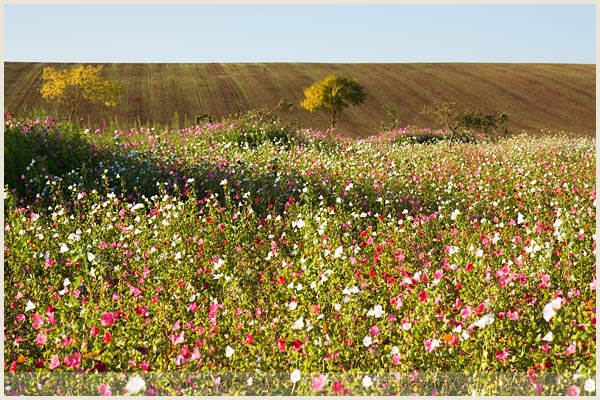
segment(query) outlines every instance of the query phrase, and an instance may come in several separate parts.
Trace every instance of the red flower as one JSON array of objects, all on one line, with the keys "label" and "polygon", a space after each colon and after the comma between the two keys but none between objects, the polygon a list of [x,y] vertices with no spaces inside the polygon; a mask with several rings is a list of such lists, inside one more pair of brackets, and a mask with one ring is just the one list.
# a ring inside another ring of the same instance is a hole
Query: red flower
[{"label": "red flower", "polygon": [[111,341],[112,337],[109,331],[107,330],[104,335],[103,339],[104,343],[109,343]]},{"label": "red flower", "polygon": [[252,334],[248,333],[246,338],[244,342],[246,344],[252,344],[254,340]]},{"label": "red flower", "polygon": [[343,391],[344,387],[343,383],[338,381],[334,381],[332,387],[334,393],[337,394],[341,394]]},{"label": "red flower", "polygon": [[427,298],[427,293],[425,291],[421,291],[418,295],[418,298],[420,302],[425,302],[425,301]]},{"label": "red flower", "polygon": [[277,339],[277,341],[276,342],[279,348],[280,352],[281,352],[285,351],[286,345],[285,341],[284,341],[281,339]]},{"label": "red flower", "polygon": [[301,340],[295,339],[291,344],[296,352],[301,350],[303,346],[303,342],[299,341]]}]

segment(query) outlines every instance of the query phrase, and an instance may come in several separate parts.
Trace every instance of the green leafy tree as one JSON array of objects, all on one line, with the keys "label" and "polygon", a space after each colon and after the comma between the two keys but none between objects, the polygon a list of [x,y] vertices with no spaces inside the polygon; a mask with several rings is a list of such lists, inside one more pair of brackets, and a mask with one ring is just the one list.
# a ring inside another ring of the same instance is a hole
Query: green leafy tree
[{"label": "green leafy tree", "polygon": [[55,100],[64,108],[71,122],[83,102],[102,103],[108,107],[112,107],[116,106],[116,97],[121,93],[122,89],[117,83],[105,79],[101,76],[103,65],[93,66],[85,66],[79,65],[68,69],[59,70],[52,67],[48,67],[44,68],[41,78],[43,82],[40,91],[43,99],[48,100]]},{"label": "green leafy tree", "polygon": [[363,88],[355,79],[336,75],[329,75],[324,79],[315,83],[304,90],[305,99],[300,103],[301,107],[309,111],[323,111],[329,114],[330,118],[330,128],[334,128],[338,118],[342,110],[352,105],[357,105],[362,104],[366,96]]}]

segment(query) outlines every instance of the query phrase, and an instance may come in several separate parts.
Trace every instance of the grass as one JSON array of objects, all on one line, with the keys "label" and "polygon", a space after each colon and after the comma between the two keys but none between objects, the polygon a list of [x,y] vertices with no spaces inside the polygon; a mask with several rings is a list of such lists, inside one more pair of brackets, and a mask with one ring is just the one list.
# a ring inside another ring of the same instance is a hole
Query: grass
[{"label": "grass", "polygon": [[[390,105],[397,110],[403,125],[428,125],[419,114],[424,107],[440,101],[454,101],[461,108],[491,113],[503,111],[509,115],[509,127],[513,132],[546,130],[571,132],[591,136],[595,136],[595,65],[540,64],[466,64],[462,63],[440,64],[348,64],[272,63],[214,64],[105,64],[105,76],[126,88],[117,108],[108,110],[92,107],[83,110],[84,121],[96,124],[103,119],[107,121],[114,115],[123,128],[136,125],[171,124],[173,116],[177,114],[181,124],[195,122],[195,117],[202,113],[211,114],[214,120],[252,109],[273,108],[282,97],[297,105],[291,110],[279,114],[288,121],[297,120],[301,125],[324,129],[327,125],[326,116],[313,114],[299,108],[304,89],[331,72],[356,77],[365,88],[367,95],[364,105],[344,110],[339,126],[345,136],[364,137],[378,131],[381,121],[386,121],[385,106]],[[15,112],[43,108],[52,111],[51,105],[43,102],[37,92],[41,71],[45,65],[66,66],[70,64],[54,64],[6,62],[5,67],[5,111]]]}]

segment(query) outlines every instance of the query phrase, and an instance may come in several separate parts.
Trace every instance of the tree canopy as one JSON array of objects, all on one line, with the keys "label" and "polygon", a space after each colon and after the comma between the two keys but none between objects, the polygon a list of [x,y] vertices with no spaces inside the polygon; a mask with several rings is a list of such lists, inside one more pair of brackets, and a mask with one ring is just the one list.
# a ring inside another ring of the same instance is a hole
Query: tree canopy
[{"label": "tree canopy", "polygon": [[62,70],[51,67],[44,68],[41,79],[43,83],[40,90],[42,97],[47,100],[55,100],[64,107],[69,119],[72,120],[81,104],[85,101],[96,103],[101,102],[105,106],[109,107],[116,106],[116,98],[122,90],[120,86],[114,82],[105,79],[101,76],[103,65],[93,66],[92,65],[86,66],[79,65],[71,68]]},{"label": "tree canopy", "polygon": [[363,88],[355,79],[336,75],[329,75],[324,79],[315,83],[304,90],[305,99],[300,103],[301,107],[309,111],[323,111],[329,114],[330,120],[330,128],[334,128],[340,113],[346,108],[352,105],[358,105],[362,103],[366,96]]}]

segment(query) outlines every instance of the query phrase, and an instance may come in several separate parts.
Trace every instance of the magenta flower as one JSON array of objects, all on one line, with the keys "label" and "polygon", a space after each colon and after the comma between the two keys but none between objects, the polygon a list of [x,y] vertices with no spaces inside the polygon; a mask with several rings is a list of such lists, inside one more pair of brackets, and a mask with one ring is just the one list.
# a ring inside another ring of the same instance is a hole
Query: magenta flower
[{"label": "magenta flower", "polygon": [[327,379],[326,375],[321,374],[318,376],[313,378],[311,386],[313,390],[317,392],[322,390],[324,387],[326,383]]},{"label": "magenta flower", "polygon": [[31,317],[32,321],[32,325],[34,329],[38,330],[44,323],[44,321],[42,317],[37,314],[33,314]]},{"label": "magenta flower", "polygon": [[95,337],[100,331],[96,326],[93,326],[91,329],[91,337]]},{"label": "magenta flower", "polygon": [[101,396],[112,396],[112,393],[108,384],[100,384],[98,387],[98,391]]},{"label": "magenta flower", "polygon": [[65,365],[71,367],[76,368],[80,366],[81,362],[81,353],[77,352],[70,356],[66,357],[63,361]]},{"label": "magenta flower", "polygon": [[506,349],[503,350],[498,352],[497,352],[495,356],[497,360],[504,362],[508,359],[509,353],[510,352]]},{"label": "magenta flower", "polygon": [[376,337],[380,332],[380,328],[376,325],[374,325],[374,326],[370,328],[369,333],[371,337]]},{"label": "magenta flower", "polygon": [[115,323],[115,317],[114,312],[106,312],[101,315],[101,325],[104,326],[110,326]]}]

